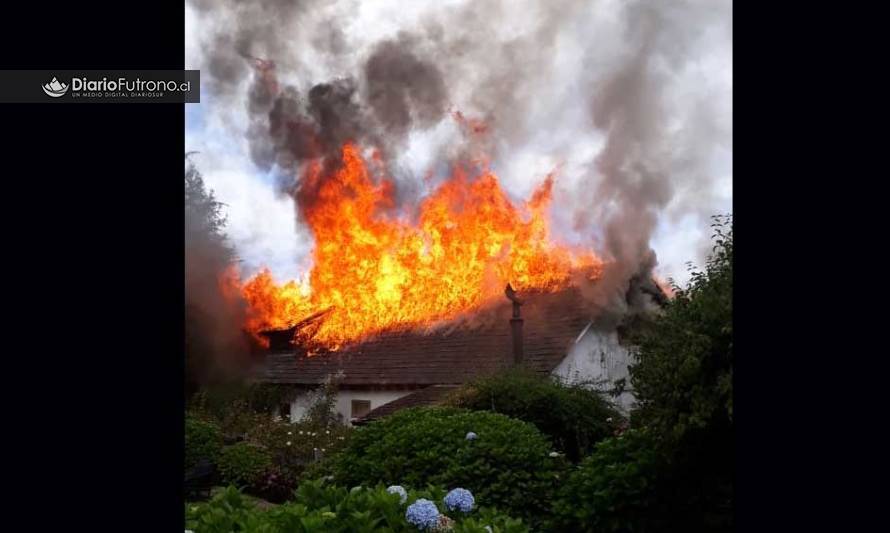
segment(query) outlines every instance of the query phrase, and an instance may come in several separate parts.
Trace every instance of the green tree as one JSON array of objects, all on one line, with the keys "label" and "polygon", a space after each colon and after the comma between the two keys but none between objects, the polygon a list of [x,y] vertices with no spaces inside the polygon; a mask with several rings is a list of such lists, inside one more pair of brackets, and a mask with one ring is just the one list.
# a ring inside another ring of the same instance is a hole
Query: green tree
[{"label": "green tree", "polygon": [[691,279],[685,288],[673,284],[674,297],[665,310],[634,339],[637,346],[636,363],[631,366],[631,380],[639,405],[633,415],[637,424],[656,428],[678,440],[691,430],[701,430],[711,427],[729,427],[732,423],[733,330],[732,325],[733,252],[732,216],[714,216],[714,246],[703,271],[691,268]]},{"label": "green tree", "polygon": [[632,414],[632,424],[660,435],[659,455],[667,465],[665,477],[659,482],[658,492],[669,494],[676,521],[682,517],[699,530],[724,531],[732,528],[731,509],[734,453],[732,392],[733,364],[732,294],[733,288],[733,235],[731,215],[713,217],[714,245],[703,270],[691,268],[691,278],[685,288],[672,283],[675,295],[663,312],[635,334],[636,362],[630,367],[631,379],[638,405]]},{"label": "green tree", "polygon": [[186,154],[184,199],[185,215],[185,235],[187,247],[191,251],[203,251],[196,248],[207,248],[206,252],[215,259],[219,268],[224,268],[235,259],[235,253],[228,243],[224,230],[226,223],[226,218],[223,212],[224,205],[216,199],[212,190],[208,190],[205,186],[202,174],[188,157],[192,154]]},{"label": "green tree", "polygon": [[186,154],[184,193],[185,270],[185,327],[186,395],[190,396],[201,383],[231,375],[239,361],[245,360],[247,348],[241,332],[241,303],[222,293],[221,281],[236,259],[234,250],[230,245],[224,232],[226,221],[223,211],[223,206],[205,186],[203,176]]}]

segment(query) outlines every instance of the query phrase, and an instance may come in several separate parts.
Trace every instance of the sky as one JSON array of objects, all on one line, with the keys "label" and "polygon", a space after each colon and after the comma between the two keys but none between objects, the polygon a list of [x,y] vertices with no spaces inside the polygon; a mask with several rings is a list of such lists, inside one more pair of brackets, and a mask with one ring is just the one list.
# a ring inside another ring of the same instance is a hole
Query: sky
[{"label": "sky", "polygon": [[[493,20],[470,20],[451,15],[469,7],[465,0],[430,3],[383,0],[368,2],[316,2],[320,7],[286,22],[294,36],[290,53],[299,59],[292,69],[279,71],[284,81],[303,85],[355,74],[379,41],[394,38],[402,31],[414,31],[431,18],[449,21],[443,43],[464,35],[480,40],[465,56],[435,55],[436,64],[445,73],[452,107],[466,112],[496,116],[505,127],[503,138],[496,137],[491,164],[507,192],[517,200],[525,197],[550,172],[558,168],[555,204],[571,203],[576,210],[588,199],[577,191],[600,191],[608,180],[591,169],[610,143],[610,132],[594,126],[587,110],[608,84],[607,72],[618,71],[633,60],[634,44],[622,24],[635,15],[617,0],[591,2],[571,18],[526,1],[508,5],[528,5],[528,10],[503,8]],[[687,281],[687,262],[702,263],[709,248],[709,215],[732,212],[732,66],[731,3],[715,0],[664,2],[657,8],[662,25],[652,36],[656,52],[649,57],[649,71],[659,73],[658,83],[647,86],[644,98],[657,99],[660,105],[651,127],[656,136],[645,159],[671,183],[671,194],[658,205],[655,227],[647,237],[658,258],[657,275]],[[227,233],[237,249],[246,276],[266,266],[281,280],[301,277],[310,269],[311,235],[297,223],[292,198],[277,191],[274,171],[264,171],[252,162],[245,133],[248,121],[245,101],[221,97],[208,90],[206,72],[212,34],[233,20],[230,15],[186,5],[186,68],[202,70],[201,104],[186,104],[186,151],[198,152],[193,157],[209,188],[226,207]],[[442,153],[458,142],[459,127],[446,117],[430,127],[411,129],[397,154],[401,179],[417,180],[443,164]],[[515,85],[507,101],[521,109],[521,118],[511,124],[513,111],[500,103],[500,93],[491,92],[489,74],[498,69],[502,57],[515,62]],[[579,233],[565,210],[554,210],[552,223],[558,235],[568,241],[598,242],[596,222]],[[335,25],[347,46],[335,56],[325,56],[312,48],[311,41],[326,23]],[[524,37],[532,33],[552,36],[551,49],[521,48]],[[519,42],[520,57],[503,56],[502,42]],[[607,206],[596,206],[591,212],[608,211]],[[554,20],[553,29],[543,27]]]}]

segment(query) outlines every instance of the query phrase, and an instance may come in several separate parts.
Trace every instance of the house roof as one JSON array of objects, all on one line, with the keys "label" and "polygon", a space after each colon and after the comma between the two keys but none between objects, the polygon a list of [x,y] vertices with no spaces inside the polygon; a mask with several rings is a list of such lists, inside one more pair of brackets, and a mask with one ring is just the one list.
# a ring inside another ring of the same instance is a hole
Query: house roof
[{"label": "house roof", "polygon": [[375,408],[362,418],[353,422],[353,425],[362,425],[374,420],[387,416],[399,410],[411,407],[434,405],[439,403],[446,398],[449,393],[457,389],[458,385],[433,385],[419,390]]},{"label": "house roof", "polygon": [[[337,382],[342,386],[420,386],[463,383],[481,375],[494,372],[510,365],[512,354],[510,319],[513,304],[504,297],[469,315],[443,324],[388,331],[333,352],[325,352],[310,356],[300,356],[295,349],[268,354],[254,377],[260,382],[311,385],[320,383],[330,374],[342,373]],[[548,374],[564,359],[570,347],[590,321],[591,310],[578,289],[570,288],[559,292],[522,294],[524,364],[534,370]]]}]

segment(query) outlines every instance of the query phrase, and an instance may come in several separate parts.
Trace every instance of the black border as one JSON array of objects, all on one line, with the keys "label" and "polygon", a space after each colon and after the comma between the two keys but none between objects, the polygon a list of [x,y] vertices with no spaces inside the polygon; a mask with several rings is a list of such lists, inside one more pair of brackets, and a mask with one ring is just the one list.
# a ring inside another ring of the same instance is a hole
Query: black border
[{"label": "black border", "polygon": [[[3,268],[6,335],[4,386],[7,486],[15,493],[15,521],[37,531],[182,531],[184,520],[182,497],[183,413],[183,226],[184,104],[90,104],[84,105],[0,104],[4,132],[4,208],[0,210],[0,223],[5,239]],[[184,69],[184,8],[182,3],[78,3],[5,6],[0,29],[3,69]]]},{"label": "black border", "polygon": [[[182,104],[2,105],[4,182],[0,220],[3,235],[4,371],[6,484],[17,496],[10,510],[33,530],[182,531],[182,374],[183,252],[181,168],[185,149]],[[861,220],[862,213],[845,213],[836,183],[881,175],[850,173],[856,158],[837,157],[840,144],[861,142],[860,129],[829,123],[862,96],[834,92],[839,83],[855,91],[867,84],[859,69],[854,52],[833,47],[854,36],[837,33],[842,21],[814,19],[817,9],[738,3],[734,7],[734,205],[736,254],[735,351],[744,354],[735,369],[735,421],[737,432],[736,530],[800,530],[809,524],[827,526],[849,486],[826,478],[825,462],[856,456],[832,444],[847,437],[856,444],[857,384],[863,368],[849,364],[850,346],[826,343],[825,331],[843,327],[845,315],[862,316],[865,307],[833,307],[831,293],[866,289],[876,276],[871,269],[860,270],[860,280],[834,274],[847,253],[861,267],[861,254],[879,260],[881,239],[861,248],[836,235],[839,219]],[[179,3],[94,4],[79,3],[4,6],[0,21],[1,69],[182,69],[184,57],[184,6]],[[845,26],[851,34],[867,33],[862,19]],[[843,386],[849,383],[852,399],[845,401]],[[834,524],[849,524],[849,512]]]}]

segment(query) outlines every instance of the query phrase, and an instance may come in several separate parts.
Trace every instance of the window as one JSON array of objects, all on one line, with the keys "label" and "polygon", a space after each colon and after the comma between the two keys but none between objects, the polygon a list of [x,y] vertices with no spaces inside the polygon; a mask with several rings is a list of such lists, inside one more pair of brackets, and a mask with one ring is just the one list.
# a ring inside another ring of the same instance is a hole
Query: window
[{"label": "window", "polygon": [[355,419],[360,418],[366,415],[370,412],[371,408],[371,402],[368,400],[352,400],[351,405],[351,418]]}]

